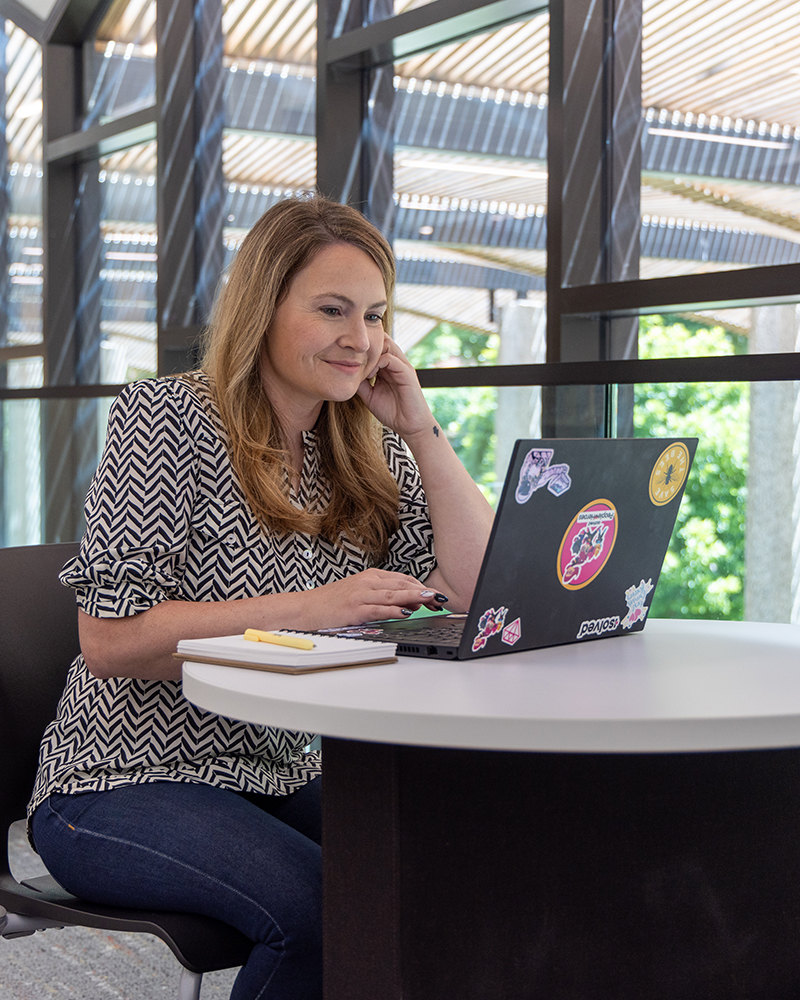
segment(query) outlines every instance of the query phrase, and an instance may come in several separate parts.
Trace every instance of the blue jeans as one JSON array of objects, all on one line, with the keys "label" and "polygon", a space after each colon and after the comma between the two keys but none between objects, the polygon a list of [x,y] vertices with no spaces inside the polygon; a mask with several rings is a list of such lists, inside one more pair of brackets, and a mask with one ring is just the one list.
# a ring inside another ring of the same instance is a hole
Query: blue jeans
[{"label": "blue jeans", "polygon": [[35,812],[31,826],[37,850],[52,875],[71,893],[91,901],[113,905],[188,912],[213,916],[236,927],[255,942],[250,958],[236,978],[230,1000],[319,1000],[322,996],[322,947],[320,778],[287,796],[247,795],[202,784],[168,782],[125,786],[108,791],[75,795],[52,794]]}]

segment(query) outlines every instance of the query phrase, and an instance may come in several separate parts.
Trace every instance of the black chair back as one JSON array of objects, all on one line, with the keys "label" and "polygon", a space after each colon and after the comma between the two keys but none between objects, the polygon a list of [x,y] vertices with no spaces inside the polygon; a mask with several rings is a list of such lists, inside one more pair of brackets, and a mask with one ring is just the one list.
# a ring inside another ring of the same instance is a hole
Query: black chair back
[{"label": "black chair back", "polygon": [[[0,831],[7,831],[12,822],[23,819],[35,778],[41,734],[54,717],[69,665],[79,651],[76,603],[73,592],[58,582],[58,572],[78,550],[77,543],[0,549],[0,746],[4,750],[0,775]],[[18,884],[9,871],[6,850],[0,848],[0,932],[6,911],[16,921],[14,933],[26,933],[49,926],[82,926],[155,934],[165,941],[184,967],[178,994],[181,1000],[198,1000],[202,973],[239,966],[246,962],[254,943],[230,926],[216,919],[192,914],[154,912],[90,904],[66,893],[50,876],[38,876]]]},{"label": "black chair back", "polygon": [[[58,575],[64,564],[78,552],[78,542],[0,549],[0,739],[5,752],[0,770],[0,831],[6,832],[11,823],[23,817],[34,781],[42,732],[55,715],[57,703],[63,689],[69,665],[79,651],[77,612],[74,592],[60,584]],[[0,852],[0,871],[8,871],[4,845]]]}]

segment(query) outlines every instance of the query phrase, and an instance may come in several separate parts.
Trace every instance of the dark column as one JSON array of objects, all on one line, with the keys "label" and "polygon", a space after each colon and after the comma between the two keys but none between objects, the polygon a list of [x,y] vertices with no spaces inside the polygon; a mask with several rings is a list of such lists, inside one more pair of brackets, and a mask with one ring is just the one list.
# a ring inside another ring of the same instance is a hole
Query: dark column
[{"label": "dark column", "polygon": [[[73,42],[43,44],[44,144],[43,184],[44,276],[43,324],[45,385],[69,386],[100,381],[100,309],[101,209],[97,159],[80,163],[76,157],[49,159],[47,145],[76,131],[81,105],[81,39]],[[44,400],[41,405],[42,491],[43,543],[78,539],[83,527],[82,508],[96,457],[97,409],[96,400]]]},{"label": "dark column", "polygon": [[158,284],[159,372],[163,374],[189,368],[196,362],[199,330],[206,323],[223,268],[223,214],[222,131],[224,119],[221,10],[221,0],[175,0],[157,5],[157,92],[160,109],[158,136]]},{"label": "dark column", "polygon": [[75,318],[77,338],[76,383],[81,384],[95,384],[102,381],[100,355],[102,338],[100,325],[102,281],[100,275],[103,259],[101,221],[103,215],[102,196],[99,178],[99,159],[94,158],[75,167],[77,183],[76,202],[76,258],[77,298]]},{"label": "dark column", "polygon": [[44,141],[43,184],[43,305],[44,381],[46,385],[74,385],[77,379],[78,355],[77,314],[79,274],[78,266],[77,201],[79,184],[77,167],[72,159],[52,161],[47,156],[47,144],[75,131],[79,99],[80,47],[71,45],[48,43],[43,46],[43,87],[44,101],[43,124]]},{"label": "dark column", "polygon": [[[336,27],[338,35],[359,28],[364,23],[362,5],[345,0],[319,0],[316,123],[317,149],[317,187],[322,194],[358,208],[386,235],[391,237],[394,211],[393,195],[394,108],[393,64],[371,68],[363,57],[340,63],[329,62],[328,43]],[[369,6],[372,20],[382,20],[392,14],[391,0],[378,0]]]},{"label": "dark column", "polygon": [[[561,316],[560,291],[562,287],[638,278],[639,264],[641,141],[641,0],[567,0],[551,11],[550,157],[552,174],[549,210],[548,361],[575,361],[632,358],[637,356],[638,320],[633,318]],[[615,431],[605,423],[611,409],[601,388],[549,389],[544,394],[544,433],[555,436],[590,435]],[[625,388],[616,399],[617,422],[626,434],[632,427],[632,392]]]}]

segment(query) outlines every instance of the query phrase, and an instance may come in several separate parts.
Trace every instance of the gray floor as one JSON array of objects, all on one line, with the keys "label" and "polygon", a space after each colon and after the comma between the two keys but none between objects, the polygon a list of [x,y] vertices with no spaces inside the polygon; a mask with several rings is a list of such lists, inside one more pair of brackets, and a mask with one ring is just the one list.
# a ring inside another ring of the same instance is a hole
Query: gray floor
[{"label": "gray floor", "polygon": [[[51,930],[12,940],[0,939],[0,1000],[47,1000],[52,997],[73,1000],[152,1000],[177,996],[180,966],[166,946],[159,940],[150,936],[76,928]],[[17,879],[41,873],[41,863],[28,846],[22,829],[14,827],[9,840],[12,869]],[[204,975],[200,1000],[228,1000],[237,969]]]}]

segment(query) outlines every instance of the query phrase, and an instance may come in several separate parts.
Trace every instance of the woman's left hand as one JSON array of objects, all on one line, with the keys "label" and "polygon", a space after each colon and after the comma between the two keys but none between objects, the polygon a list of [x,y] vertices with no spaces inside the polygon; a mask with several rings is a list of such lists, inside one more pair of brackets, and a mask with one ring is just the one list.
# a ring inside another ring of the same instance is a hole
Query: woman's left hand
[{"label": "woman's left hand", "polygon": [[385,335],[382,353],[367,375],[376,379],[373,386],[367,378],[358,388],[358,394],[379,421],[397,433],[409,448],[418,466],[432,524],[437,565],[424,582],[425,589],[448,594],[448,607],[456,612],[468,610],[493,521],[493,511],[457,456],[435,419],[422,392],[416,372],[396,343]]},{"label": "woman's left hand", "polygon": [[405,439],[421,431],[429,430],[434,422],[431,411],[422,392],[416,372],[402,351],[389,336],[385,335],[382,353],[368,378],[359,385],[358,394],[378,420]]}]

